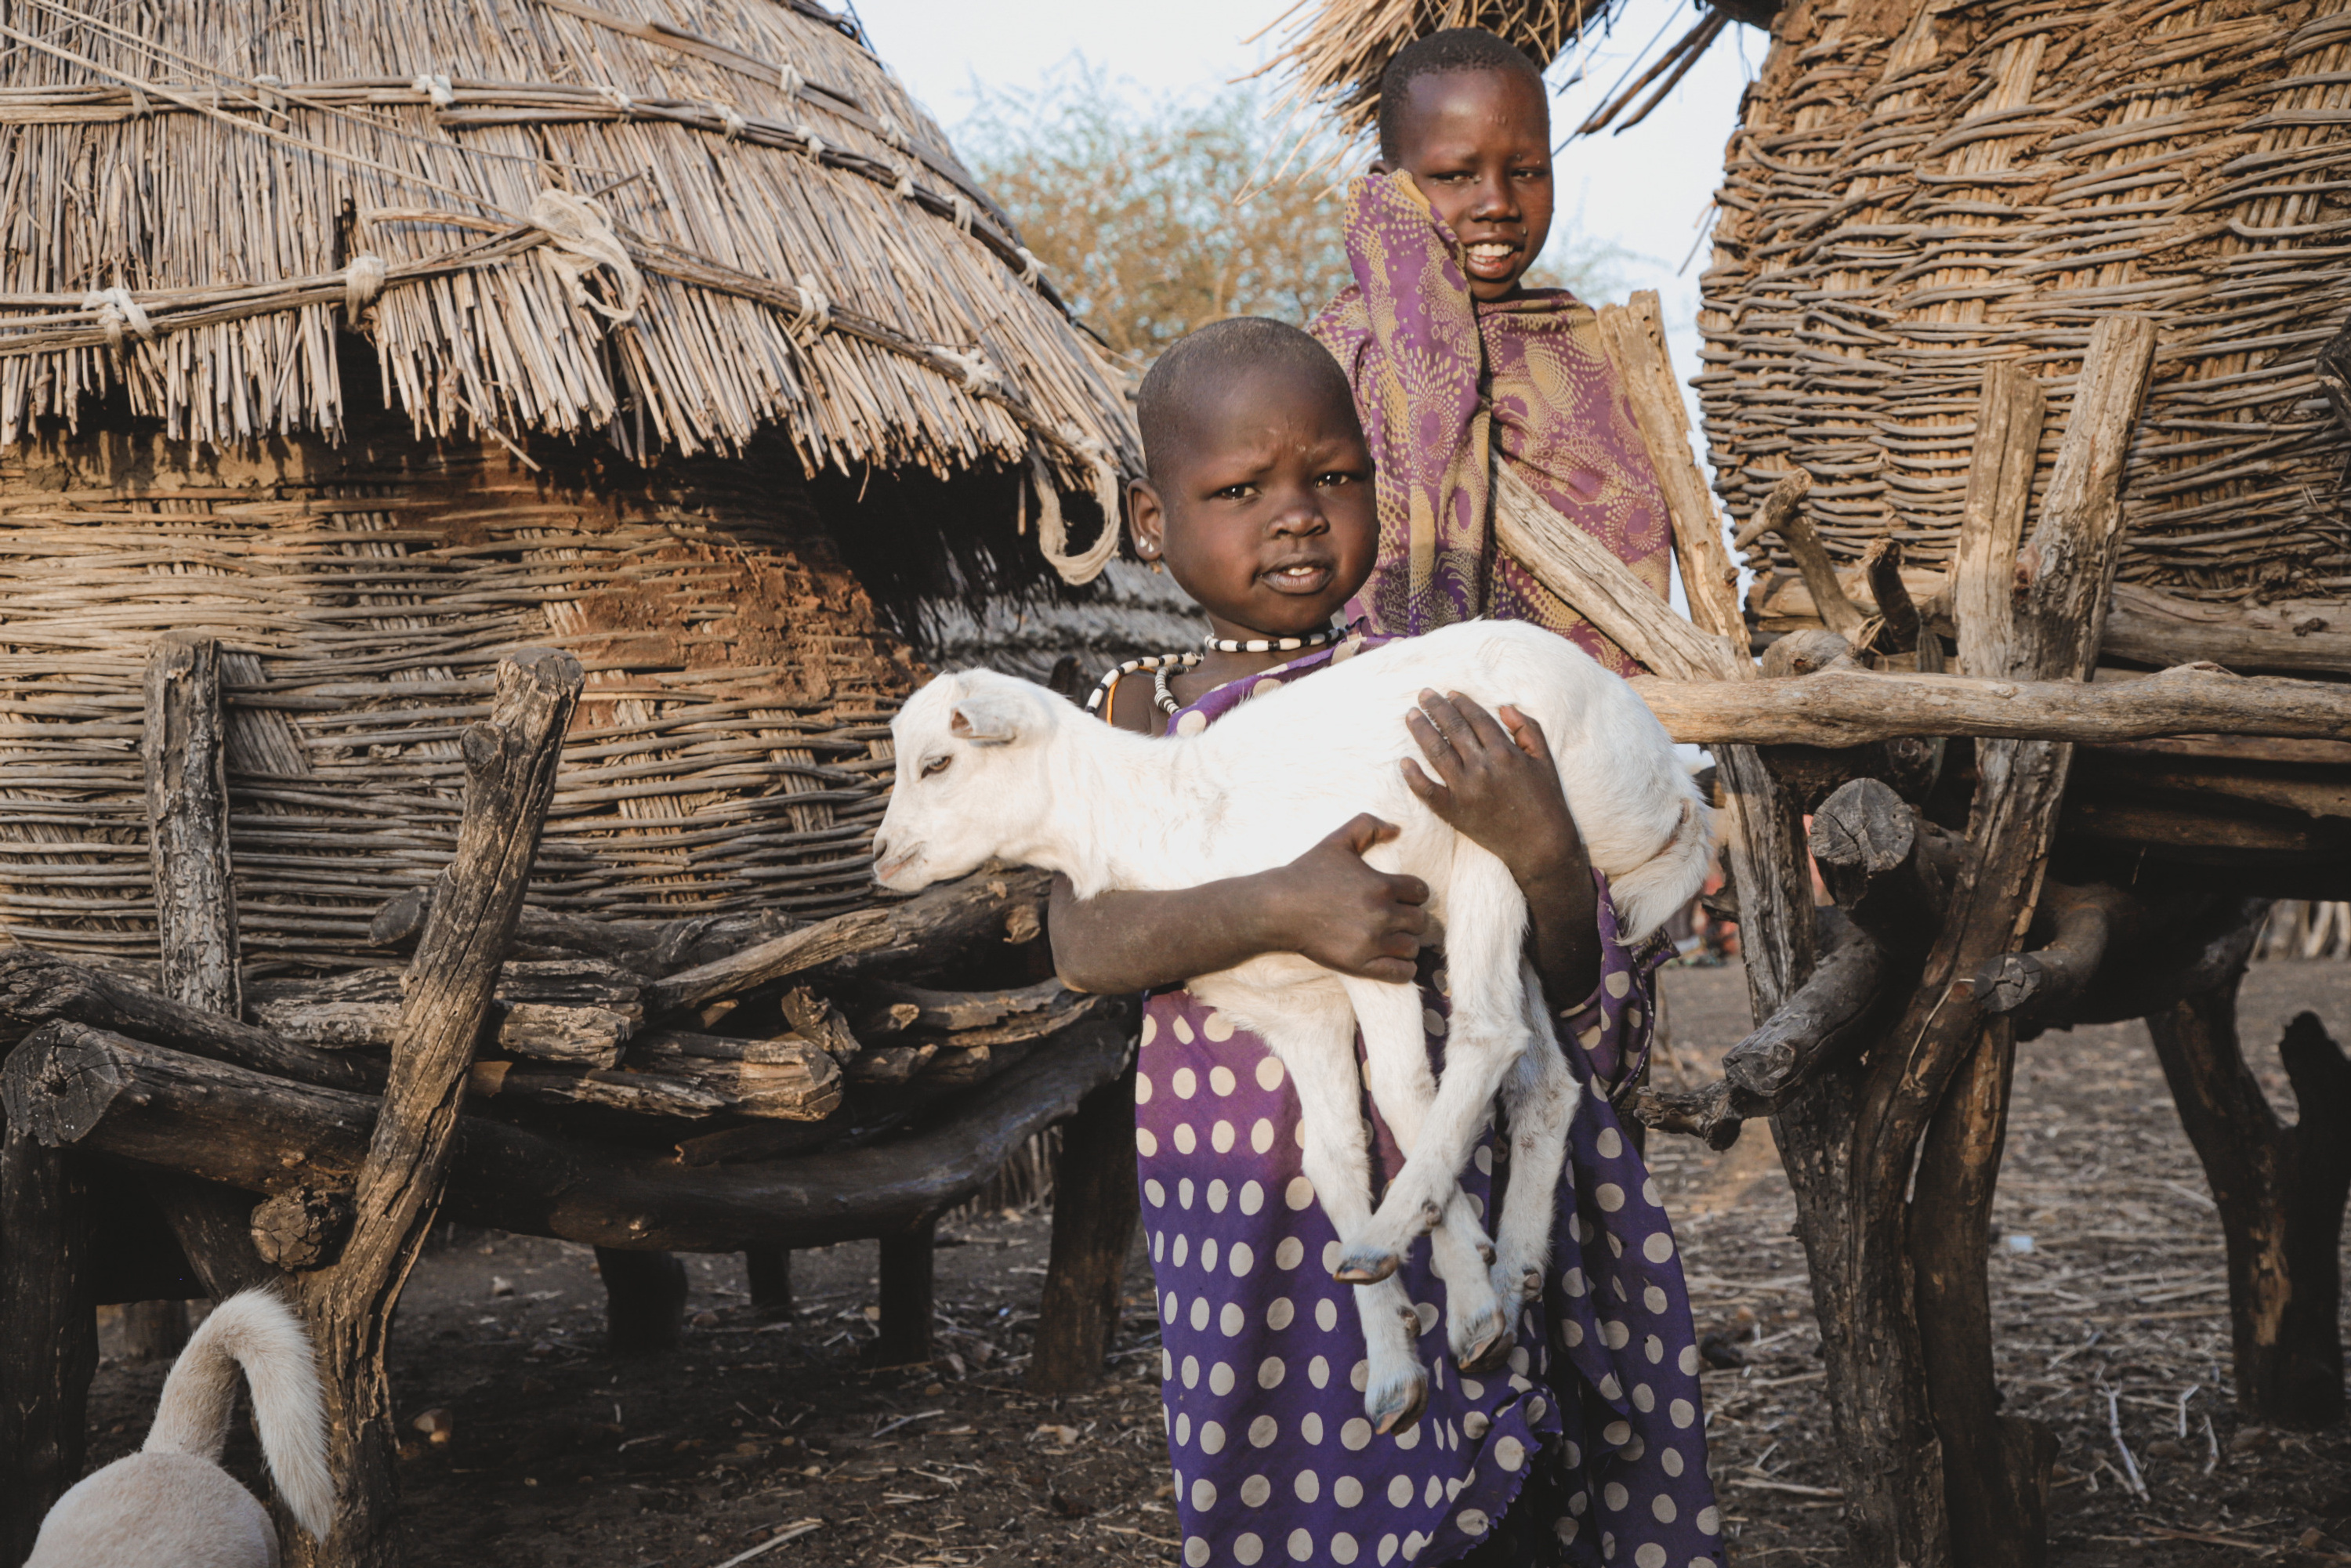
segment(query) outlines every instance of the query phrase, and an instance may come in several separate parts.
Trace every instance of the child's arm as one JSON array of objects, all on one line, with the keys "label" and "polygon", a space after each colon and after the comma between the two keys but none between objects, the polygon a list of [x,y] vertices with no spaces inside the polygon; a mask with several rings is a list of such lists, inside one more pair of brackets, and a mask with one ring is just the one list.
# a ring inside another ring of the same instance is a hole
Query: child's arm
[{"label": "child's arm", "polygon": [[1505,862],[1527,901],[1530,923],[1529,952],[1554,1010],[1581,1006],[1599,980],[1601,967],[1596,892],[1589,862],[1568,809],[1544,737],[1536,723],[1508,706],[1500,709],[1500,721],[1468,698],[1426,691],[1405,722],[1440,779],[1433,780],[1411,760],[1403,764],[1407,784],[1443,821]]},{"label": "child's arm", "polygon": [[1387,981],[1410,981],[1426,920],[1427,887],[1418,878],[1378,873],[1361,859],[1366,850],[1395,834],[1395,827],[1362,814],[1288,865],[1255,874],[1172,892],[1114,892],[1079,901],[1063,876],[1054,880],[1049,927],[1058,974],[1071,989],[1099,994],[1147,990],[1217,972],[1267,952],[1294,952],[1343,973]]}]

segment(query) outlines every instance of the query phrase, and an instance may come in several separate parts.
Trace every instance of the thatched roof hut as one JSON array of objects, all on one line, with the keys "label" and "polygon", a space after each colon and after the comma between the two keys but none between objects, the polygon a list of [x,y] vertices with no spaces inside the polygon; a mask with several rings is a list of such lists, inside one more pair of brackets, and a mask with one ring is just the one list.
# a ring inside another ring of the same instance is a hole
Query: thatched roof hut
[{"label": "thatched roof hut", "polygon": [[121,14],[36,0],[0,20],[0,181],[9,228],[0,292],[0,924],[43,945],[116,959],[152,954],[139,739],[143,661],[159,632],[201,631],[227,644],[238,894],[248,958],[326,962],[363,952],[368,912],[445,862],[461,775],[455,744],[502,650],[530,643],[568,646],[590,671],[533,895],[561,908],[618,915],[761,906],[829,913],[865,897],[863,849],[889,764],[883,722],[915,674],[901,628],[919,601],[986,581],[1034,582],[1040,544],[1071,581],[1097,573],[1117,547],[1098,509],[1136,453],[1118,382],[954,152],[845,19],[811,0],[506,0],[473,6],[325,0],[263,12],[217,0]]}]

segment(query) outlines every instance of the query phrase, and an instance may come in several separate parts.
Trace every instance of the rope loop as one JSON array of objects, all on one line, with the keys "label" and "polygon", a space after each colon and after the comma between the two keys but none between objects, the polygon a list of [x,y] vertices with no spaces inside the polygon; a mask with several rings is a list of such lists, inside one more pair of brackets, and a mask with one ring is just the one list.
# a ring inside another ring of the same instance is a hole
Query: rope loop
[{"label": "rope loop", "polygon": [[912,139],[903,124],[893,115],[885,111],[877,116],[878,133],[889,146],[902,152],[911,152],[913,147]]},{"label": "rope loop", "polygon": [[427,95],[433,107],[437,110],[444,110],[453,107],[457,100],[451,78],[445,75],[435,73],[419,73],[412,83],[412,89]]},{"label": "rope loop", "polygon": [[748,120],[740,112],[728,104],[712,102],[709,107],[722,122],[724,141],[730,143],[737,140],[748,130]]},{"label": "rope loop", "polygon": [[347,324],[356,325],[380,297],[386,282],[388,268],[384,258],[371,254],[362,254],[354,256],[346,268],[344,309]]},{"label": "rope loop", "polygon": [[803,121],[795,125],[794,133],[804,141],[806,155],[812,161],[820,162],[828,148],[826,143],[813,128]]},{"label": "rope loop", "polygon": [[930,345],[933,353],[956,366],[960,372],[962,391],[976,395],[1001,385],[1001,378],[982,350],[976,348],[968,352],[961,351],[944,345]]},{"label": "rope loop", "polygon": [[86,292],[82,301],[82,308],[97,312],[97,324],[105,337],[110,352],[119,356],[123,350],[126,327],[141,340],[151,340],[156,335],[152,322],[144,310],[125,288],[116,287]]},{"label": "rope loop", "polygon": [[1040,285],[1042,275],[1046,269],[1041,262],[1025,246],[1016,247],[1016,254],[1022,266],[1019,280],[1022,284],[1033,287]]},{"label": "rope loop", "polygon": [[805,340],[805,347],[830,330],[831,324],[831,306],[816,275],[804,273],[795,278],[794,288],[799,299],[800,314],[799,333]]},{"label": "rope loop", "polygon": [[1039,497],[1039,546],[1041,554],[1066,583],[1076,587],[1097,578],[1118,551],[1123,521],[1118,471],[1099,443],[1072,432],[1064,432],[1061,438],[1085,459],[1092,468],[1096,498],[1103,511],[1103,525],[1097,539],[1085,550],[1073,555],[1066,551],[1067,532],[1055,480],[1040,447],[1033,444],[1030,448],[1031,478]]},{"label": "rope loop", "polygon": [[256,97],[264,110],[283,113],[287,100],[283,91],[284,83],[282,78],[273,74],[261,74],[252,78],[257,89]]},{"label": "rope loop", "polygon": [[800,96],[807,84],[807,78],[787,59],[779,68],[779,88],[785,98],[796,98]]},{"label": "rope loop", "polygon": [[973,204],[965,195],[958,193],[954,196],[954,220],[957,228],[967,235],[971,234],[976,213]]},{"label": "rope loop", "polygon": [[914,169],[912,163],[903,160],[892,159],[887,165],[895,177],[893,194],[902,199],[913,200],[915,196],[914,179]]},{"label": "rope loop", "polygon": [[622,113],[632,114],[634,109],[634,100],[628,93],[611,86],[599,85],[594,89],[600,96]]},{"label": "rope loop", "polygon": [[[604,317],[614,327],[635,319],[643,294],[643,277],[601,206],[591,199],[553,188],[542,190],[529,209],[530,221],[547,235],[544,256],[562,278],[572,303]],[[584,284],[588,275],[600,267],[611,270],[618,286],[618,304],[608,304],[590,294]]]}]

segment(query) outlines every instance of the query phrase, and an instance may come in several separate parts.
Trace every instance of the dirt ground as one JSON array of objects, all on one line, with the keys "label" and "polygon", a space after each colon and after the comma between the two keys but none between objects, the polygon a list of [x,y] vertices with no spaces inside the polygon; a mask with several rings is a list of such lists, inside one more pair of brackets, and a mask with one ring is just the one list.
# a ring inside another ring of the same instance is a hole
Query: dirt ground
[{"label": "dirt ground", "polygon": [[[938,1257],[939,1361],[919,1369],[868,1370],[860,1349],[873,1337],[875,1249],[868,1242],[795,1255],[796,1317],[767,1323],[748,1308],[739,1258],[691,1259],[695,1325],[678,1352],[622,1362],[604,1349],[602,1293],[587,1248],[482,1232],[450,1235],[420,1265],[396,1326],[394,1378],[402,1421],[445,1411],[446,1442],[416,1441],[403,1469],[412,1563],[494,1561],[505,1568],[719,1568],[743,1561],[814,1568],[1176,1563],[1177,1546],[1156,1394],[1155,1316],[1139,1249],[1113,1375],[1088,1397],[1040,1401],[1020,1388],[1048,1246],[1044,1217],[1007,1214],[951,1224]],[[2300,1436],[2242,1427],[2231,1409],[2220,1231],[2139,1024],[2046,1036],[2020,1052],[2020,1095],[1998,1202],[1991,1281],[2009,1408],[2052,1424],[2061,1442],[2053,1559],[2059,1564],[2351,1563],[2351,1431]],[[1721,1155],[1685,1139],[1657,1139],[1652,1159],[1680,1231],[1700,1329],[1744,1361],[1706,1375],[1713,1461],[1737,1564],[1843,1564],[1818,1346],[1787,1187],[1763,1127]],[[2291,1114],[2273,1045],[2293,1012],[2317,1009],[2336,1039],[2351,1039],[2351,964],[2275,961],[2252,969],[2241,1019],[2258,1072]],[[1668,972],[1669,1019],[1694,1082],[1748,1027],[1740,974],[1720,968]],[[93,1465],[119,1457],[142,1437],[163,1372],[108,1359],[93,1391]],[[2147,1495],[2135,1495],[2108,1428],[2109,1392]],[[250,1478],[256,1459],[243,1432],[232,1461]]]}]

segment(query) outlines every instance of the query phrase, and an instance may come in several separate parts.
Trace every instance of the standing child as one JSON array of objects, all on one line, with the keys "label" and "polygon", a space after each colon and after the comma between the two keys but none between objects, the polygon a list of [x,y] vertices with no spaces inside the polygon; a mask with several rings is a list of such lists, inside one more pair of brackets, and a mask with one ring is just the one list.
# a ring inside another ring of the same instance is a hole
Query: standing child
[{"label": "standing child", "polygon": [[1349,190],[1344,232],[1354,282],[1310,327],[1347,370],[1378,468],[1379,561],[1357,608],[1379,632],[1416,633],[1480,615],[1532,622],[1565,634],[1618,674],[1639,668],[1493,543],[1492,466],[1506,464],[1572,524],[1594,536],[1665,597],[1670,528],[1660,488],[1603,346],[1593,312],[1567,291],[1521,286],[1551,231],[1553,200],[1548,104],[1540,71],[1523,54],[1485,29],[1457,27],[1401,48],[1381,78],[1378,161]]},{"label": "standing child", "polygon": [[[1468,1375],[1447,1363],[1440,1285],[1417,1248],[1402,1272],[1421,1320],[1420,1355],[1432,1370],[1425,1410],[1365,1416],[1364,1345],[1352,1300],[1330,1276],[1338,1240],[1301,1167],[1299,1106],[1280,1064],[1259,1040],[1189,996],[1184,982],[1270,951],[1297,952],[1344,973],[1419,984],[1438,1068],[1447,1008],[1442,967],[1423,946],[1425,885],[1371,869],[1361,853],[1395,830],[1366,815],[1274,871],[1178,892],[1113,892],[1082,903],[1057,883],[1050,932],[1061,974],[1081,990],[1148,992],[1136,1088],[1144,1217],[1160,1301],[1165,1406],[1186,1563],[1634,1563],[1642,1568],[1715,1568],[1721,1530],[1706,1470],[1696,1350],[1676,1248],[1655,1189],[1602,1094],[1583,1097],[1560,1197],[1552,1272],[1497,1372]],[[1207,651],[1134,665],[1104,683],[1109,721],[1146,734],[1195,734],[1252,696],[1353,655],[1367,639],[1330,625],[1372,570],[1377,529],[1371,461],[1343,375],[1327,353],[1295,328],[1249,319],[1220,322],[1176,344],[1145,378],[1139,411],[1150,477],[1130,492],[1134,538],[1146,559],[1164,559],[1213,628]],[[1645,964],[1616,939],[1613,911],[1584,856],[1539,730],[1507,707],[1497,716],[1432,692],[1407,720],[1437,776],[1407,764],[1416,791],[1437,813],[1508,863],[1530,904],[1530,948],[1582,1079],[1646,1050]],[[1489,1137],[1460,1180],[1473,1205],[1491,1212],[1508,1140]],[[1392,1174],[1402,1155],[1374,1112],[1375,1163]],[[1135,831],[1150,831],[1152,801],[1133,800]]]}]

